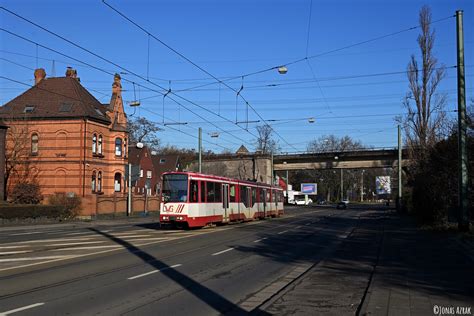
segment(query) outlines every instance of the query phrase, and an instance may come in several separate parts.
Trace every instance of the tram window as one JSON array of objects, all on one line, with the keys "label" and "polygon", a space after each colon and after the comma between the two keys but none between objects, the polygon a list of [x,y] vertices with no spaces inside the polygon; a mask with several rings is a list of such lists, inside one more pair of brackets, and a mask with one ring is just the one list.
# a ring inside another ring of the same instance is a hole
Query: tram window
[{"label": "tram window", "polygon": [[198,202],[198,182],[195,180],[191,180],[190,183],[190,194],[189,198],[191,203],[194,203]]},{"label": "tram window", "polygon": [[215,183],[215,202],[222,202],[222,193],[221,195],[222,189],[222,184],[220,183]]},{"label": "tram window", "polygon": [[271,199],[270,190],[267,190],[266,196],[266,200],[267,202],[271,202]]},{"label": "tram window", "polygon": [[201,181],[200,183],[201,185],[201,203],[204,203],[206,200],[206,183],[205,181]]},{"label": "tram window", "polygon": [[264,201],[264,190],[259,188],[257,193],[259,194],[257,194],[259,197],[259,201],[257,202],[263,203]]},{"label": "tram window", "polygon": [[206,186],[207,188],[207,202],[214,202],[215,200],[215,189],[214,187],[215,183],[213,182],[207,182]]},{"label": "tram window", "polygon": [[234,185],[230,185],[229,191],[230,195],[230,201],[231,203],[236,202],[236,186]]},{"label": "tram window", "polygon": [[252,207],[256,202],[256,198],[257,194],[255,186],[253,189],[252,187]]}]

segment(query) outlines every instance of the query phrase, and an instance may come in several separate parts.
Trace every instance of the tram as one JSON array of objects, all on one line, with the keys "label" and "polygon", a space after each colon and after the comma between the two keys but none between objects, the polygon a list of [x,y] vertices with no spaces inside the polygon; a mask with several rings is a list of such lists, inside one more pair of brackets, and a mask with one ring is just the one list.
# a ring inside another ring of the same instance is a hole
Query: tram
[{"label": "tram", "polygon": [[283,215],[283,190],[279,187],[261,183],[190,172],[168,172],[163,174],[162,193],[160,211],[160,224],[173,224],[179,227],[203,227],[207,225],[227,223],[237,221],[247,221],[269,217],[277,217]]}]

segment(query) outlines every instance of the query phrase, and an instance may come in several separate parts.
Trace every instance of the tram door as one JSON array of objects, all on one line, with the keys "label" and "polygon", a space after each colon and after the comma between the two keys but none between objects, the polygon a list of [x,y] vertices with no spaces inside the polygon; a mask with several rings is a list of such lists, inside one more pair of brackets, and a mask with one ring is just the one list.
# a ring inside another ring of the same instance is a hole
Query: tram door
[{"label": "tram door", "polygon": [[263,196],[263,216],[265,219],[266,215],[267,199],[267,189],[262,189],[263,191],[262,198]]},{"label": "tram door", "polygon": [[224,221],[228,221],[229,201],[229,185],[227,184],[222,184],[222,191],[223,197],[222,201],[224,213]]}]

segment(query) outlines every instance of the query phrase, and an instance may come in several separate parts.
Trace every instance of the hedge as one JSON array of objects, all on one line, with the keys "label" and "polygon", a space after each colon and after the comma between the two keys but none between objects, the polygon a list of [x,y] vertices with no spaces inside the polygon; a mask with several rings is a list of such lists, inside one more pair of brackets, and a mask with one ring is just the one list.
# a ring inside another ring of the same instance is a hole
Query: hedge
[{"label": "hedge", "polygon": [[0,206],[0,219],[8,219],[6,220],[15,219],[40,218],[70,218],[71,216],[70,212],[63,207],[59,206],[43,205],[21,204],[9,204]]}]

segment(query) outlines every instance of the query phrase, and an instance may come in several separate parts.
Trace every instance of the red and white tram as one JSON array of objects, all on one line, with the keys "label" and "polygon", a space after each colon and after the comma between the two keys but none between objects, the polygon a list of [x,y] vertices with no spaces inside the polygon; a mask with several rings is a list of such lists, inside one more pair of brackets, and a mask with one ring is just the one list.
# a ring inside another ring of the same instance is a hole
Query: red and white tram
[{"label": "red and white tram", "polygon": [[241,180],[190,172],[169,172],[163,174],[162,193],[162,202],[160,208],[160,222],[175,224],[179,226],[196,227],[201,227],[211,224],[226,223],[234,221],[243,221],[269,217],[276,217],[283,214],[283,192],[281,188],[262,183]]}]

